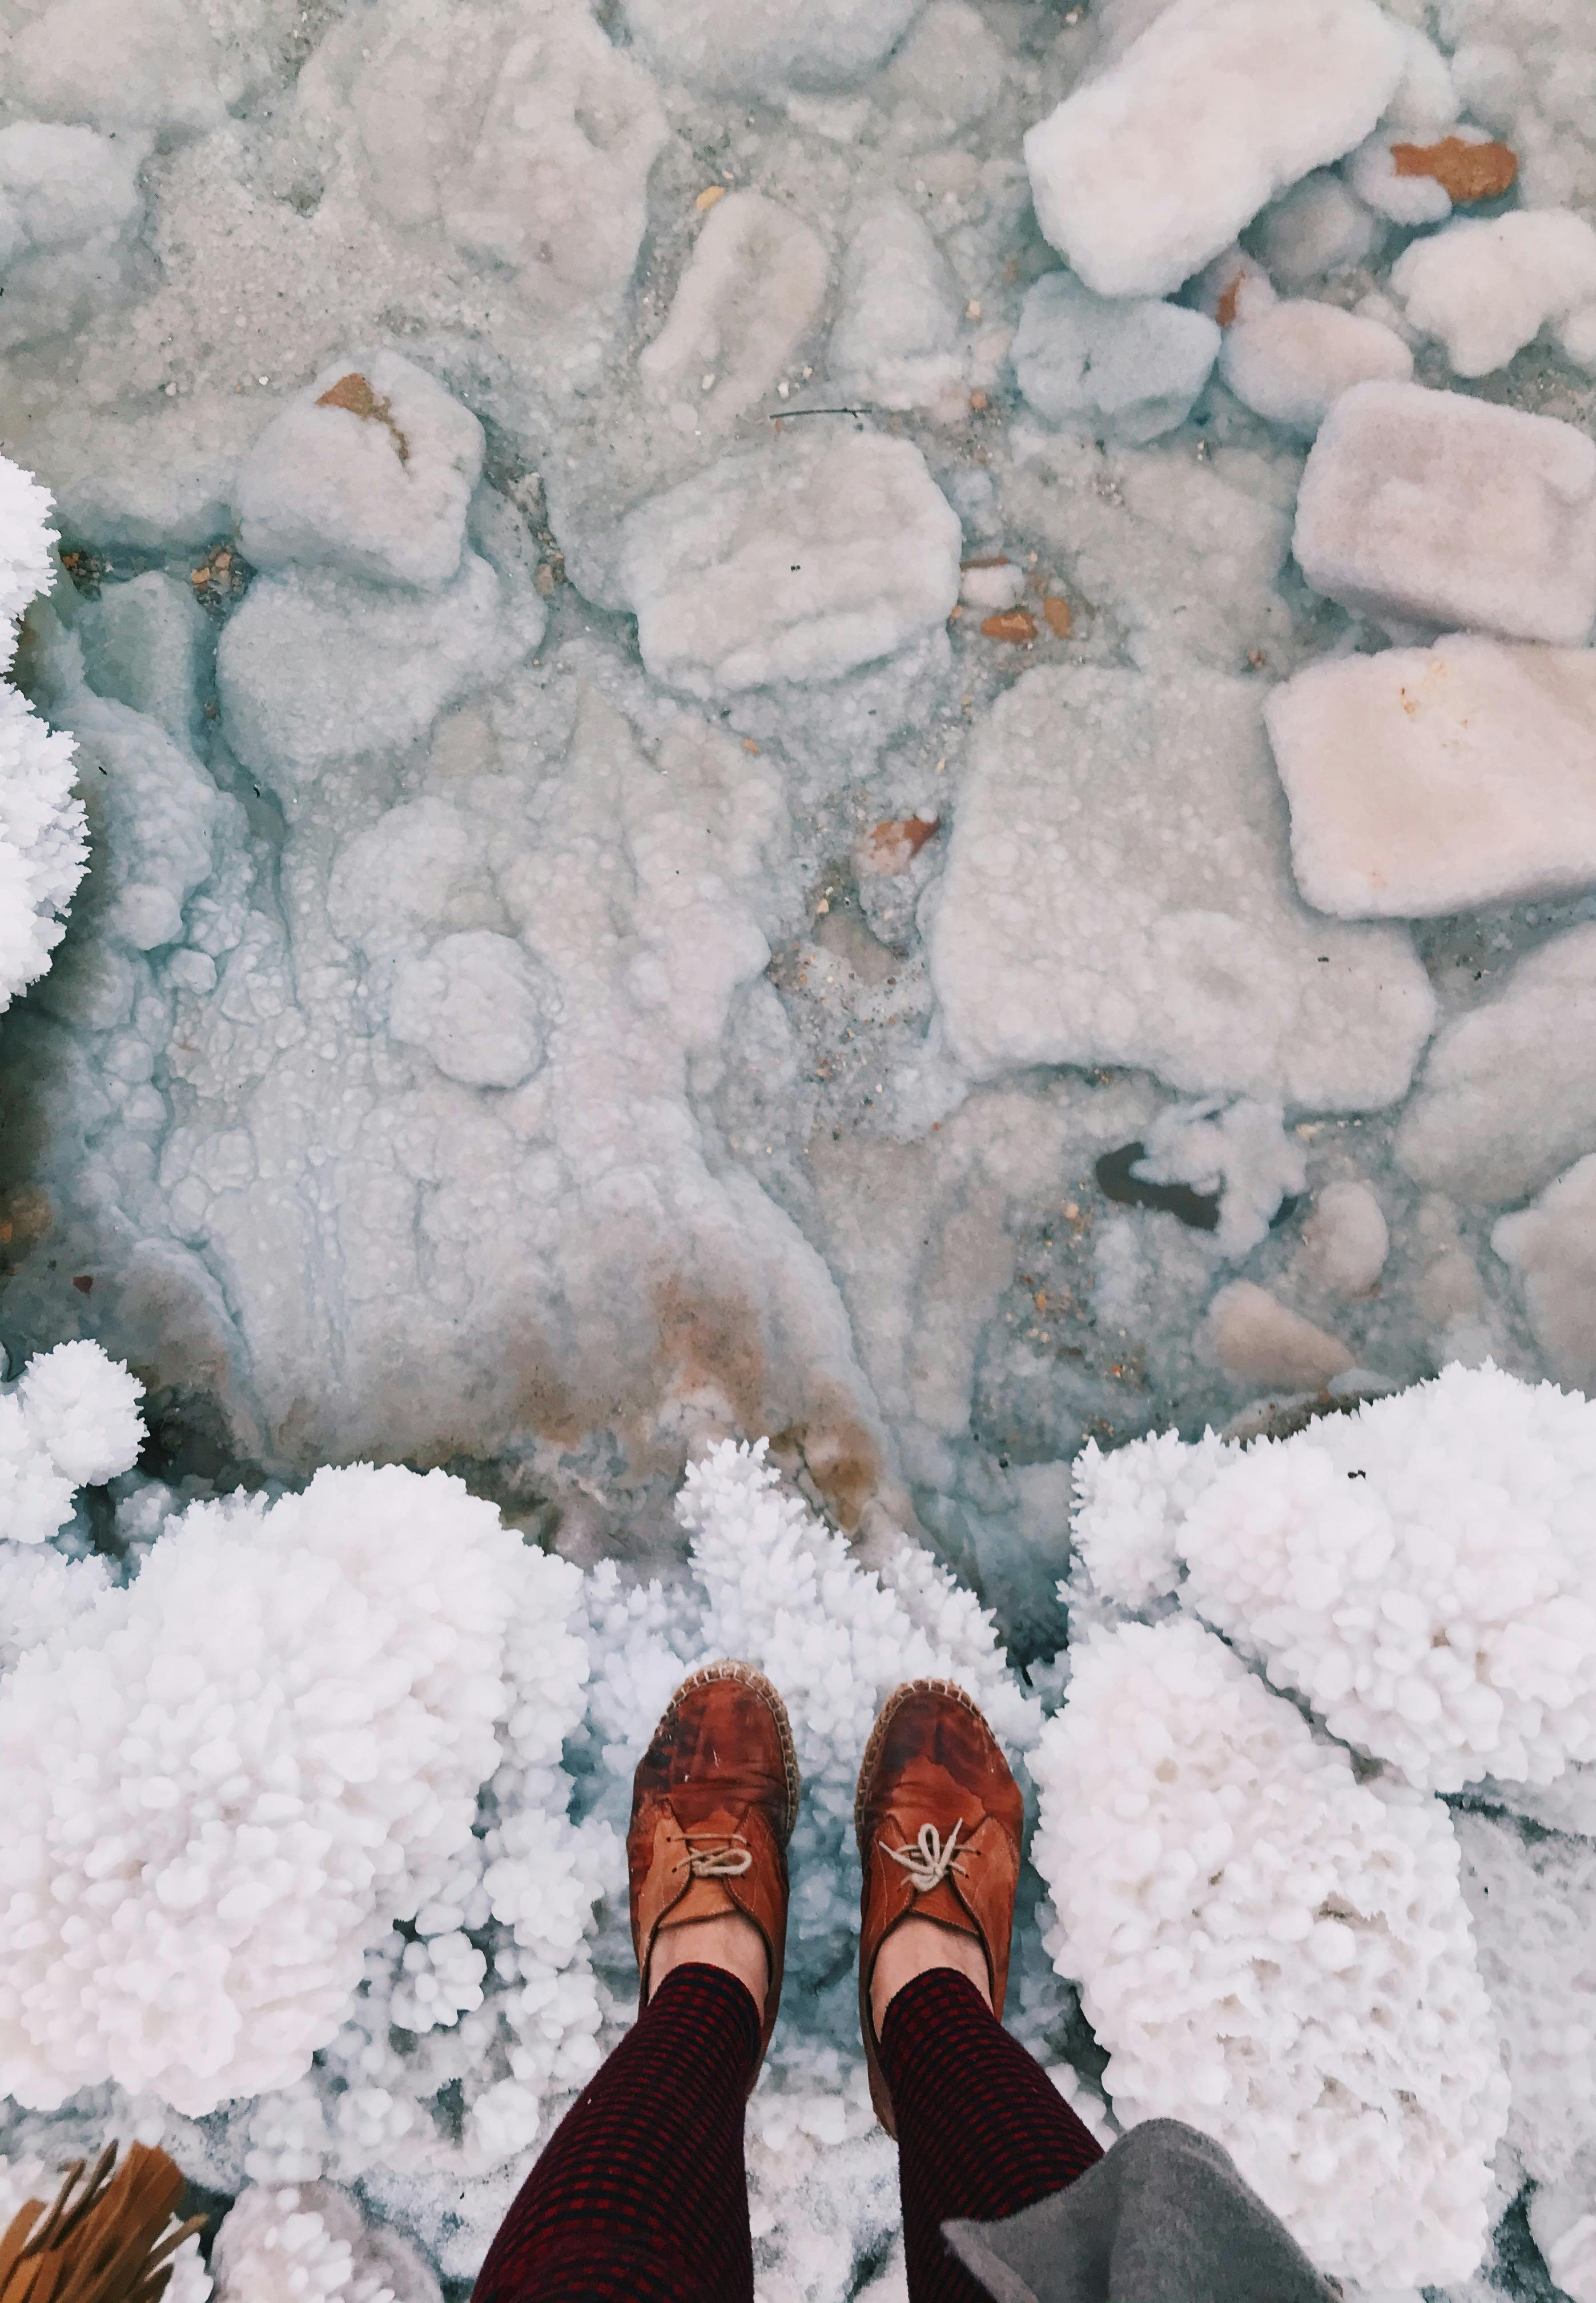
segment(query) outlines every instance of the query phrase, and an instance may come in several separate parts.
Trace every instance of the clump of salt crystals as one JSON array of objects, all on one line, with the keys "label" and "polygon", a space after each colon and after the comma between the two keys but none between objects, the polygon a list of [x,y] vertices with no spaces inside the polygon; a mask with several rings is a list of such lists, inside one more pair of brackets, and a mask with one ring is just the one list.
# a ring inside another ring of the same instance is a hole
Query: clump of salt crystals
[{"label": "clump of salt crystals", "polygon": [[1458,1849],[1444,1807],[1400,1785],[1358,1783],[1348,1753],[1326,1744],[1200,1624],[1177,1620],[1154,1626],[1127,1623],[1077,1645],[1069,1696],[1030,1760],[1043,1799],[1034,1853],[1059,1913],[1046,1941],[1062,1971],[1081,1979],[1082,2005],[1110,2059],[1104,2078],[1120,2120],[1180,2117],[1217,2138],[1323,2271],[1381,2289],[1470,2276],[1485,2243],[1493,2154],[1506,2121],[1508,2092],[1458,1882]]}]

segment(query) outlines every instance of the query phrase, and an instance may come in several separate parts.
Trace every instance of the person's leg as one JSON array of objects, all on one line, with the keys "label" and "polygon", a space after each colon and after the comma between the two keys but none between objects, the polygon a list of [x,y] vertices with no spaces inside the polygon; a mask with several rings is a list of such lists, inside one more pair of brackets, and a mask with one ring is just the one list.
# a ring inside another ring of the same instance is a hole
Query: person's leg
[{"label": "person's leg", "polygon": [[985,2303],[984,2291],[946,2247],[940,2226],[953,2217],[987,2221],[1009,2215],[1072,2182],[1103,2155],[1101,2147],[1031,2056],[997,2021],[979,1987],[954,1966],[929,1967],[894,1994],[880,2028],[880,2056],[896,2114],[909,2294],[912,2303]]},{"label": "person's leg", "polygon": [[555,2130],[494,2240],[473,2290],[475,2303],[753,2303],[752,2265],[743,2143],[744,2108],[776,2017],[781,1989],[787,1897],[785,1855],[800,1790],[786,1714],[774,1689],[748,1666],[724,1662],[696,1672],[677,1690],[637,1769],[627,1845],[632,1929],[640,1977],[640,2019]]},{"label": "person's leg", "polygon": [[1021,1798],[1000,1747],[970,1698],[948,1683],[920,1682],[900,1688],[884,1707],[861,1766],[855,1817],[862,1867],[861,2012],[873,2097],[883,2123],[898,2139],[908,2283],[911,2303],[981,2303],[982,2290],[945,2245],[940,2225],[952,2218],[987,2220],[1013,2213],[1074,2181],[1103,2154],[1036,2063],[1001,2027],[1022,1832]]},{"label": "person's leg", "polygon": [[744,2101],[760,2048],[760,2011],[744,1983],[720,1966],[676,1966],[658,1983],[648,2006],[557,2129],[511,2207],[478,2276],[472,2303],[752,2303],[752,2273],[743,2149]]}]

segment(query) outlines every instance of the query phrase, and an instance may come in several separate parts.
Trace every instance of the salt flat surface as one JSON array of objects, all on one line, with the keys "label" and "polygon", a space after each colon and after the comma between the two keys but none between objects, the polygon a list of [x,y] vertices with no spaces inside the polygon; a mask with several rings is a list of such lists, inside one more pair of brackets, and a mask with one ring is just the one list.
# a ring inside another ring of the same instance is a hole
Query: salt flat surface
[{"label": "salt flat surface", "polygon": [[1175,2108],[1224,2134],[1351,2298],[1596,2295],[1588,1939],[1596,1911],[1589,1389],[1596,1380],[1596,29],[1575,0],[0,0],[0,615],[22,621],[0,693],[0,1742],[14,1789],[0,1845],[0,2218],[63,2157],[137,2126],[236,2207],[209,2265],[186,2251],[174,2303],[461,2303],[498,2214],[632,2003],[617,1841],[634,1757],[681,1670],[715,1651],[754,1655],[790,1694],[806,1778],[786,2012],[748,2125],[760,2303],[903,2303],[893,2149],[870,2120],[851,2010],[853,1772],[877,1703],[905,1669],[953,1673],[985,1703],[1044,1804],[1021,1899],[1012,2020],[1095,2127]]}]

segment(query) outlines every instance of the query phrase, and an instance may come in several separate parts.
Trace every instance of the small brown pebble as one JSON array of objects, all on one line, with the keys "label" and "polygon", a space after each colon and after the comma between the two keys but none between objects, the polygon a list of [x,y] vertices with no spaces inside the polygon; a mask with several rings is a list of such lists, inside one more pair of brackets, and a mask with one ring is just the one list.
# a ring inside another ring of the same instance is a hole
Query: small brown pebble
[{"label": "small brown pebble", "polygon": [[1054,636],[1062,639],[1070,636],[1072,628],[1072,612],[1067,601],[1056,595],[1046,595],[1042,601],[1042,610],[1045,620]]},{"label": "small brown pebble", "polygon": [[975,390],[970,395],[969,405],[973,411],[979,412],[987,407],[987,395],[984,391]]},{"label": "small brown pebble", "polygon": [[1474,143],[1452,135],[1429,146],[1399,142],[1391,147],[1391,157],[1397,177],[1425,176],[1438,181],[1454,203],[1467,204],[1500,197],[1513,186],[1519,170],[1516,154],[1500,141]]},{"label": "small brown pebble", "polygon": [[939,816],[919,816],[879,822],[862,838],[856,853],[857,869],[865,875],[876,877],[893,876],[903,873],[939,828]]},{"label": "small brown pebble", "polygon": [[1029,612],[1023,608],[1016,608],[990,615],[983,620],[980,628],[983,636],[996,640],[1019,645],[1035,641],[1037,627]]},{"label": "small brown pebble", "polygon": [[73,1276],[71,1285],[76,1291],[86,1296],[91,1293],[94,1283],[91,1276],[86,1275]]},{"label": "small brown pebble", "polygon": [[1239,294],[1246,277],[1245,272],[1239,271],[1219,296],[1215,308],[1215,318],[1222,330],[1230,328],[1236,321]]},{"label": "small brown pebble", "polygon": [[695,209],[701,212],[707,211],[726,196],[726,187],[721,184],[711,184],[698,193],[694,202]]},{"label": "small brown pebble", "polygon": [[380,402],[368,380],[363,374],[357,371],[349,373],[339,379],[317,398],[316,406],[342,409],[365,420],[370,420],[378,417]]},{"label": "small brown pebble", "polygon": [[364,421],[375,421],[383,425],[391,436],[401,463],[408,463],[409,444],[393,417],[390,400],[374,392],[367,378],[358,371],[353,371],[339,379],[316,399],[315,406],[335,408],[350,412]]}]

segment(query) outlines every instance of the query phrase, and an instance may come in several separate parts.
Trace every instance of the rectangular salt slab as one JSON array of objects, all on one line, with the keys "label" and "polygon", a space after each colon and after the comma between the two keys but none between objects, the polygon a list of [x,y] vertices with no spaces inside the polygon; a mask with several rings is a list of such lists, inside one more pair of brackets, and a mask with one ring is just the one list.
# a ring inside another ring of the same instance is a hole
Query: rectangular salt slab
[{"label": "rectangular salt slab", "polygon": [[1382,379],[1356,385],[1335,401],[1308,460],[1299,491],[1293,550],[1311,586],[1407,640],[1464,628],[1575,647],[1585,642],[1596,615],[1596,443],[1572,426],[1461,394]]},{"label": "rectangular salt slab", "polygon": [[1108,298],[1168,294],[1228,246],[1265,203],[1313,169],[1340,157],[1371,132],[1401,76],[1404,52],[1397,29],[1373,0],[1173,0],[1121,56],[1078,88],[1024,139],[1024,150],[1040,230],[1093,291]]},{"label": "rectangular salt slab", "polygon": [[1449,914],[1491,903],[1572,890],[1596,882],[1596,651],[1541,648],[1463,634],[1425,649],[1403,648],[1313,664],[1273,693],[1264,717],[1290,809],[1293,867],[1302,895],[1317,909],[1344,919],[1413,918]]}]

